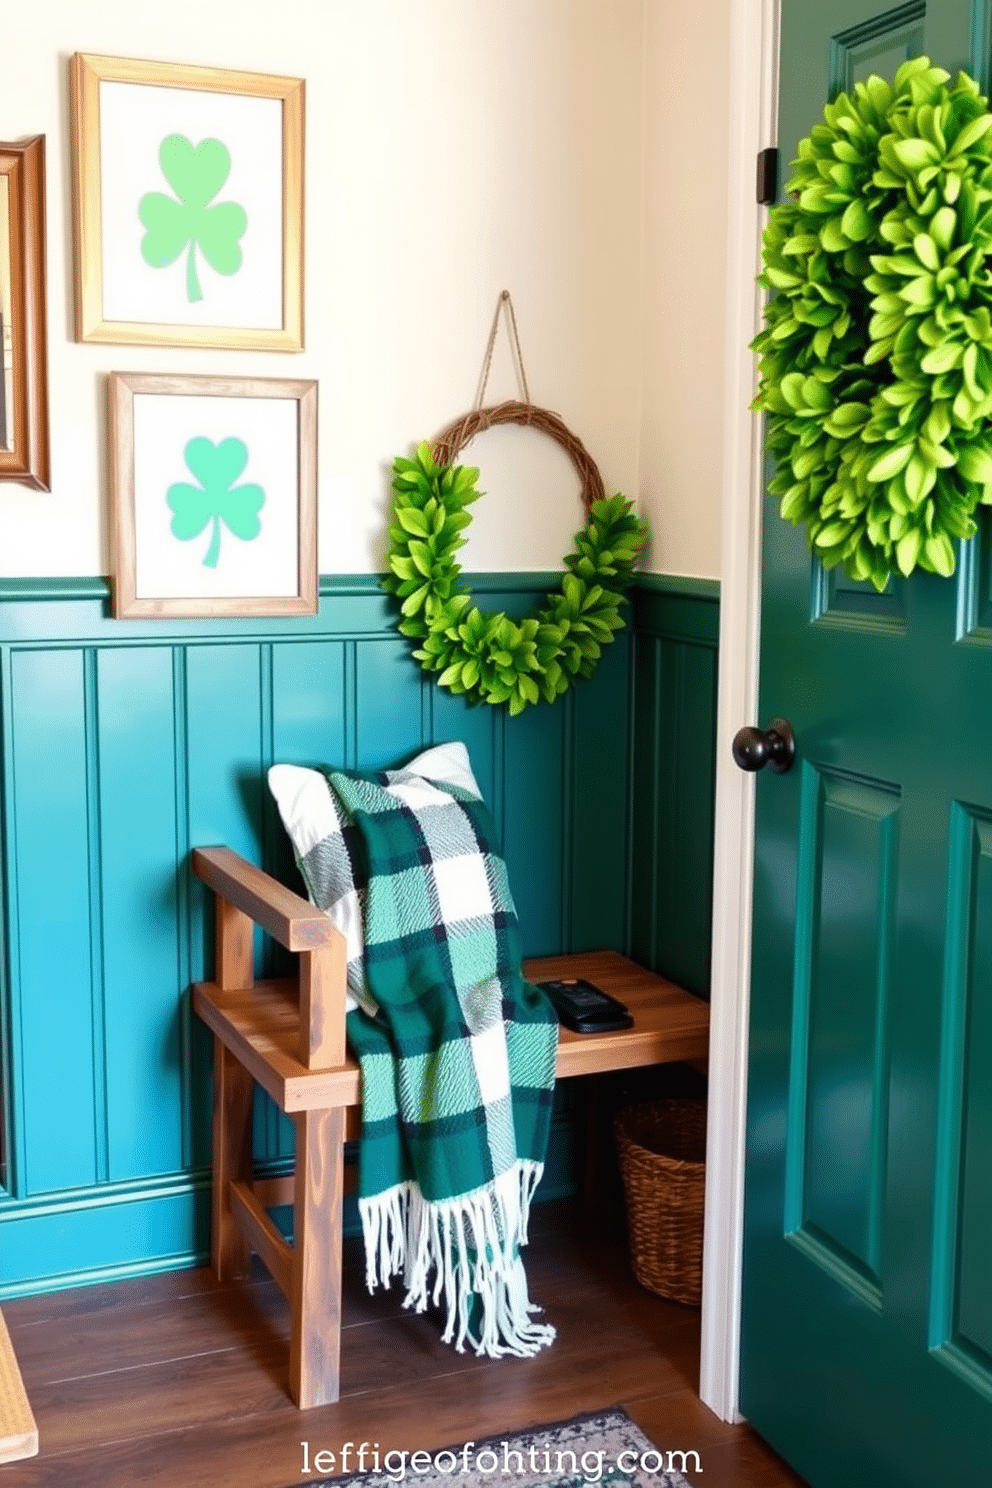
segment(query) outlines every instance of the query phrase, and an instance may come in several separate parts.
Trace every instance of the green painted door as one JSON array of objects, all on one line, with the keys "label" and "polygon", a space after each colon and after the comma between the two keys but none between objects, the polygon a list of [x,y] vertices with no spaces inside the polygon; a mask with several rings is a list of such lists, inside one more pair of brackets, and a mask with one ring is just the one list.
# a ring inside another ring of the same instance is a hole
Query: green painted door
[{"label": "green painted door", "polygon": [[[972,1488],[992,1484],[992,522],[961,550],[953,580],[918,574],[882,595],[812,564],[803,530],[784,523],[766,503],[762,624],[761,722],[782,715],[794,726],[798,754],[791,772],[758,776],[745,1232],[742,1411],[815,1488],[910,1488],[937,1483]],[[879,11],[878,0],[782,0],[779,146],[786,164],[831,95],[874,71],[891,78],[901,60],[924,52],[949,69],[966,65],[986,88],[991,10],[979,0],[932,0]]]}]

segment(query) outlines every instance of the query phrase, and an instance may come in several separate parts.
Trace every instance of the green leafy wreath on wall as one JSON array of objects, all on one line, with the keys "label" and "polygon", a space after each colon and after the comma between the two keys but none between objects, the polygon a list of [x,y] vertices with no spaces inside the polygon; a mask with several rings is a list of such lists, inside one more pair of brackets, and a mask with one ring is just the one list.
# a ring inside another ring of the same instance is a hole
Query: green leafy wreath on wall
[{"label": "green leafy wreath on wall", "polygon": [[[434,444],[420,443],[415,458],[397,457],[393,469],[394,514],[384,587],[400,599],[400,633],[421,643],[412,653],[426,671],[437,674],[437,683],[474,703],[507,704],[512,715],[539,701],[552,702],[566,691],[574,678],[591,676],[603,649],[624,625],[620,609],[646,534],[624,495],[603,496],[602,482],[586,451],[555,414],[526,403],[509,402],[475,412],[451,426]],[[523,423],[551,434],[566,448],[583,475],[583,498],[589,520],[564,561],[567,572],[536,614],[518,620],[476,607],[454,554],[466,543],[461,534],[472,521],[466,507],[480,497],[478,468],[453,464],[453,455],[474,433],[494,423]]]},{"label": "green leafy wreath on wall", "polygon": [[848,575],[883,590],[893,574],[910,575],[917,567],[947,577],[955,570],[954,542],[974,535],[976,508],[992,500],[992,117],[976,82],[963,71],[955,79],[922,56],[901,65],[892,84],[875,75],[838,96],[799,147],[786,201],[772,210],[764,237],[762,284],[776,293],[765,308],[765,327],[752,344],[760,354],[760,388],[753,406],[767,412],[767,446],[778,464],[769,491],[781,498],[782,517],[807,526],[810,545],[827,569],[842,564]]}]

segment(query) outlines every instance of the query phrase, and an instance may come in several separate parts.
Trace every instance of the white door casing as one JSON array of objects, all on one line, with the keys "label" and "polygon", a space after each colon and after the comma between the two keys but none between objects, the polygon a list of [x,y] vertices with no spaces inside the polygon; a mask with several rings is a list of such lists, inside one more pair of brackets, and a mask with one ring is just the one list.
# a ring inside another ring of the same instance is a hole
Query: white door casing
[{"label": "white door casing", "polygon": [[756,385],[755,361],[749,345],[760,325],[763,294],[754,281],[760,268],[761,233],[767,210],[756,203],[756,158],[759,150],[776,144],[780,0],[730,0],[729,186],[723,483],[721,517],[721,584],[708,1127],[700,1382],[700,1397],[723,1421],[739,1420],[739,1370],[754,817],[754,777],[739,770],[731,760],[730,743],[737,728],[757,720],[763,467],[761,418],[749,409]]}]

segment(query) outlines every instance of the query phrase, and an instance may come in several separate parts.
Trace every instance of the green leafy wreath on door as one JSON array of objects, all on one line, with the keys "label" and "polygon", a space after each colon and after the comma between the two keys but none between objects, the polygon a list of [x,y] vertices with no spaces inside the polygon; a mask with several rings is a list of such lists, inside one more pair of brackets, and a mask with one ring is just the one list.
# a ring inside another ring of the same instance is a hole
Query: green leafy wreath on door
[{"label": "green leafy wreath on door", "polygon": [[992,504],[992,116],[976,82],[962,71],[952,84],[949,74],[922,57],[903,63],[891,84],[874,75],[825,107],[823,118],[799,144],[786,201],[772,209],[764,236],[762,285],[775,292],[765,309],[765,326],[752,344],[760,354],[758,394],[753,406],[767,413],[767,446],[778,464],[769,492],[781,498],[782,517],[807,526],[810,545],[827,569],[841,564],[849,576],[883,590],[892,576],[922,569],[947,577],[955,571],[954,541],[973,537],[978,504]]}]

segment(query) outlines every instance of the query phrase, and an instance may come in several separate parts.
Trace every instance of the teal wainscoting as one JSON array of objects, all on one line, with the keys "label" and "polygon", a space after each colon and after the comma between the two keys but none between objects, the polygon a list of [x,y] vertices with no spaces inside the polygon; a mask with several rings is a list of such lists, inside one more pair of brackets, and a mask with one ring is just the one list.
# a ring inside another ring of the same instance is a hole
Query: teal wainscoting
[{"label": "teal wainscoting", "polygon": [[[286,878],[296,871],[263,779],[274,760],[382,768],[434,742],[464,738],[502,836],[527,954],[607,946],[625,948],[705,992],[712,826],[712,742],[698,736],[713,724],[716,596],[682,591],[678,581],[644,581],[633,595],[636,626],[608,650],[594,678],[557,703],[509,720],[503,710],[470,710],[426,681],[393,627],[392,612],[374,577],[323,579],[319,615],[311,620],[122,622],[111,619],[104,580],[0,581],[0,677],[4,939],[0,1034],[5,1093],[0,1180],[0,1297],[196,1264],[208,1253],[210,1042],[189,1008],[189,983],[209,972],[212,956],[211,899],[188,873],[190,847],[223,842]],[[487,606],[531,609],[550,575],[477,577]],[[293,1130],[265,1097],[257,1107],[256,1152],[263,1165],[286,1166]],[[559,1127],[569,1128],[569,1102],[562,1100]]]},{"label": "teal wainscoting", "polygon": [[642,575],[633,597],[633,808],[630,844],[631,922],[630,955],[699,996],[709,997],[712,906],[719,585],[712,581]]}]

